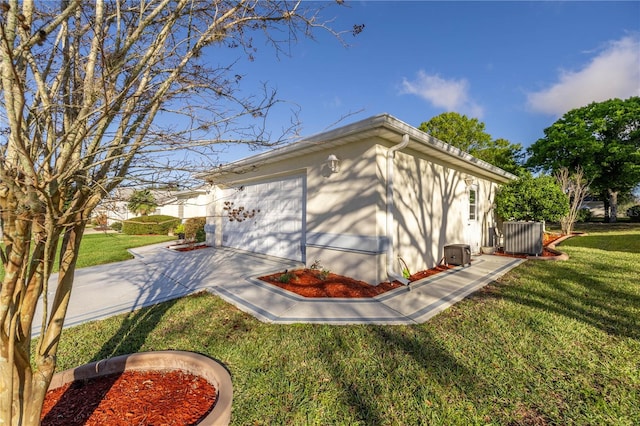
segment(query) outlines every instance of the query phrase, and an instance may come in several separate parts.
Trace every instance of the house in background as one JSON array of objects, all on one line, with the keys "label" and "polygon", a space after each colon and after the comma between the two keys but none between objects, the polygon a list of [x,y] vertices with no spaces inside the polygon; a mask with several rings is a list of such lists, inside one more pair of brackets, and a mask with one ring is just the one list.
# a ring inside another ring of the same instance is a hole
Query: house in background
[{"label": "house in background", "polygon": [[[205,188],[197,188],[199,189],[177,191],[173,190],[163,190],[153,189],[151,191],[158,206],[153,214],[169,215],[183,219],[206,216],[207,206],[210,202],[209,191]],[[122,188],[117,188],[109,197],[104,199],[101,203],[94,211],[93,216],[106,215],[108,225],[134,218],[136,214],[129,211],[128,206],[129,200],[136,189],[129,187]]]},{"label": "house in background", "polygon": [[117,188],[96,207],[92,213],[92,217],[96,218],[104,215],[107,219],[107,225],[109,226],[116,222],[121,222],[137,216],[135,214],[130,212],[127,207],[128,201],[134,191],[134,188],[124,187],[122,188]]},{"label": "house in background", "polygon": [[198,217],[206,217],[207,207],[210,201],[209,192],[208,188],[197,188],[199,189],[176,191],[178,192],[166,192],[163,198],[159,199],[157,208],[155,214],[169,215],[183,219]]},{"label": "house in background", "polygon": [[383,114],[308,138],[284,147],[234,162],[198,176],[212,185],[211,200],[207,214],[207,240],[210,245],[230,247],[299,261],[308,265],[317,260],[327,269],[375,284],[401,276],[400,257],[414,273],[435,266],[442,258],[445,244],[468,243],[475,254],[490,241],[489,229],[494,226],[492,210],[493,199],[498,186],[515,178],[512,174],[482,161],[419,130],[387,114]]}]

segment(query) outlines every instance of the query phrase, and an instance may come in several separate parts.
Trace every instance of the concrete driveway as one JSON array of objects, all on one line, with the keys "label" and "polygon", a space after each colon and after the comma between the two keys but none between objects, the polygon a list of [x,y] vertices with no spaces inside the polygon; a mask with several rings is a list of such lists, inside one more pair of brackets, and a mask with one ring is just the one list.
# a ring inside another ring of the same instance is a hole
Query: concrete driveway
[{"label": "concrete driveway", "polygon": [[[188,252],[179,252],[165,248],[168,243],[164,243],[129,250],[136,258],[129,260],[76,270],[74,285],[64,327],[74,326],[85,322],[104,318],[177,298],[203,290],[228,284],[246,282],[249,277],[263,275],[268,273],[302,266],[299,262],[289,261],[275,258],[244,253],[230,249],[207,248]],[[35,314],[33,332],[35,337],[41,329],[41,306]],[[49,301],[53,300],[55,289],[50,287],[48,294]],[[51,279],[52,284],[58,280],[55,274]]]}]

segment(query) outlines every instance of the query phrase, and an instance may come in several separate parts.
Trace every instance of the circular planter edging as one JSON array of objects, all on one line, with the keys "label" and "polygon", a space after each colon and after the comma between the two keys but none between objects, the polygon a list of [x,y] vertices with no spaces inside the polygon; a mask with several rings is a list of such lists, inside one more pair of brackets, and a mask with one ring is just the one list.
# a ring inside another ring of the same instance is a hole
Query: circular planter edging
[{"label": "circular planter edging", "polygon": [[206,356],[192,352],[180,351],[151,351],[119,356],[94,362],[60,372],[55,374],[52,379],[49,390],[55,389],[73,381],[93,378],[128,371],[159,371],[180,370],[203,378],[213,385],[218,393],[214,408],[197,424],[201,426],[228,425],[230,420],[233,392],[230,374],[220,363]]}]

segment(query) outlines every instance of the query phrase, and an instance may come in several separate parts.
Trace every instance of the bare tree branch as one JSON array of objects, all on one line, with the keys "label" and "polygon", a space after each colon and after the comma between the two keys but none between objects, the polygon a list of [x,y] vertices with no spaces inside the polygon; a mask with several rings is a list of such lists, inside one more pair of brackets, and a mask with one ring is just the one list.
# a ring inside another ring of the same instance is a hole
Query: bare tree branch
[{"label": "bare tree branch", "polygon": [[[269,44],[276,55],[289,54],[298,37],[312,37],[315,31],[327,31],[341,41],[341,34],[321,19],[321,9],[329,5],[296,1],[254,0],[149,0],[142,2],[118,0],[65,0],[46,2],[9,0],[0,10],[0,125],[8,127],[0,138],[0,216],[4,247],[0,258],[6,271],[0,289],[0,417],[14,424],[38,425],[41,406],[55,367],[56,352],[70,297],[80,241],[92,210],[120,184],[171,178],[194,170],[194,160],[204,167],[203,152],[215,159],[221,148],[240,143],[259,149],[283,142],[299,127],[296,119],[275,138],[266,131],[269,111],[280,102],[274,91],[264,86],[259,93],[243,94],[243,77],[234,72],[234,64],[242,57],[250,61],[259,53],[256,40]],[[31,326],[38,301],[42,295],[47,306],[47,287],[59,246],[58,279],[50,310],[45,307],[41,332],[35,352],[31,354]],[[224,49],[238,54],[222,64],[213,53]]]}]

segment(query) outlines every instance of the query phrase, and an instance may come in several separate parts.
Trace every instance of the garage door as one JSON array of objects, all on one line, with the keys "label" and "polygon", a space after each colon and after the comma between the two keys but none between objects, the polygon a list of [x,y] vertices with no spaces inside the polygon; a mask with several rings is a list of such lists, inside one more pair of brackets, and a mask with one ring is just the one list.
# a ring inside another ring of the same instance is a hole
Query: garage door
[{"label": "garage door", "polygon": [[[282,178],[234,187],[223,191],[222,205],[230,209],[223,211],[222,230],[222,245],[263,254],[305,262],[304,246],[305,194],[306,178],[299,175],[291,177]],[[255,211],[253,217],[244,218],[245,211],[249,216]],[[229,210],[234,210],[239,213],[229,215]]]}]

